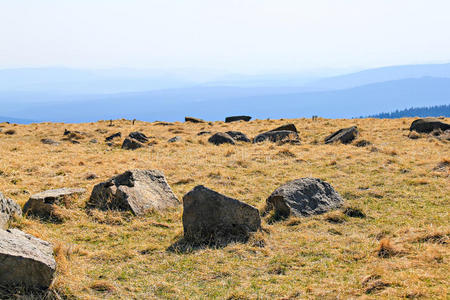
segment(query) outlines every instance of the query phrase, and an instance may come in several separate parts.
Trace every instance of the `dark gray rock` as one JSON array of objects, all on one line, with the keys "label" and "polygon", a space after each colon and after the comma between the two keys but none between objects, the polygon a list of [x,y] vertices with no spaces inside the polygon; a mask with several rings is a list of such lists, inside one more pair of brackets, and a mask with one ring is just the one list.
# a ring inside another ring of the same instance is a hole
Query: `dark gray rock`
[{"label": "dark gray rock", "polygon": [[410,127],[410,131],[415,131],[419,133],[430,133],[436,130],[446,131],[446,130],[450,129],[450,124],[445,123],[439,120],[440,119],[430,118],[422,118],[424,119],[420,119],[413,121]]},{"label": "dark gray rock", "polygon": [[210,131],[202,131],[197,134],[199,136],[210,134],[213,132]]},{"label": "dark gray rock", "polygon": [[294,124],[290,123],[283,125],[272,130],[269,131],[291,131],[297,133],[298,133],[298,132]]},{"label": "dark gray rock", "polygon": [[11,199],[6,198],[0,191],[0,229],[5,229],[7,225],[9,220],[15,215],[21,216],[22,214],[21,208],[16,202]]},{"label": "dark gray rock", "polygon": [[227,117],[225,118],[225,122],[228,123],[238,121],[243,121],[247,122],[251,120],[251,117],[250,116],[246,116],[242,115],[244,116],[233,116]]},{"label": "dark gray rock", "polygon": [[182,216],[184,231],[184,238],[189,241],[201,243],[215,243],[224,240],[246,240],[250,232],[254,232],[260,229],[261,223],[259,212],[256,208],[247,204],[232,198],[225,196],[203,186],[199,185],[186,194],[183,198],[183,216]]},{"label": "dark gray rock", "polygon": [[205,121],[201,119],[192,117],[185,117],[185,122],[198,123],[205,123]]},{"label": "dark gray rock", "polygon": [[234,145],[235,143],[234,139],[229,135],[225,133],[220,132],[215,134],[208,139],[208,143],[209,142],[216,145],[226,144],[230,144]]},{"label": "dark gray rock", "polygon": [[51,139],[47,138],[43,138],[42,140],[41,138],[41,143],[49,145],[59,145],[59,142],[57,142]]},{"label": "dark gray rock", "polygon": [[131,150],[133,150],[144,147],[145,145],[142,143],[134,139],[130,138],[126,138],[123,142],[122,147],[122,149]]},{"label": "dark gray rock", "polygon": [[16,229],[0,230],[0,281],[1,285],[12,286],[20,288],[23,287],[45,289],[49,287],[53,280],[56,268],[56,263],[53,254],[53,248],[51,244],[26,233]]},{"label": "dark gray rock", "polygon": [[137,132],[132,132],[129,134],[129,138],[136,140],[141,143],[146,143],[150,140],[148,138],[145,134],[135,131]]},{"label": "dark gray rock", "polygon": [[116,138],[121,137],[121,132],[116,132],[118,133],[115,133],[105,138],[105,141],[110,141]]},{"label": "dark gray rock", "polygon": [[351,126],[353,127],[345,128],[341,129],[332,134],[325,138],[325,144],[335,143],[336,142],[340,142],[344,144],[348,144],[352,142],[359,134],[358,128],[355,126]]},{"label": "dark gray rock", "polygon": [[340,207],[343,203],[343,199],[341,197],[334,189],[331,185],[317,178],[303,178],[291,181],[279,187],[267,198],[266,203],[267,212],[274,209],[276,214],[280,216],[287,217],[290,215],[299,216],[307,216],[321,214]]},{"label": "dark gray rock", "polygon": [[258,143],[268,141],[274,142],[289,143],[293,143],[297,144],[301,142],[299,138],[298,133],[291,131],[283,130],[285,131],[271,131],[259,134],[253,139],[253,143]]},{"label": "dark gray rock", "polygon": [[225,133],[232,137],[235,141],[250,142],[252,141],[243,133],[238,131],[228,131]]},{"label": "dark gray rock", "polygon": [[179,136],[175,136],[168,140],[169,143],[172,143],[177,142],[182,140],[183,139]]},{"label": "dark gray rock", "polygon": [[103,210],[115,210],[130,211],[137,215],[141,215],[151,210],[161,210],[179,205],[179,201],[172,191],[165,178],[162,172],[155,170],[131,170],[126,172],[94,186],[88,205],[89,208],[97,208]]},{"label": "dark gray rock", "polygon": [[97,144],[98,143],[97,139],[91,139],[89,142],[93,144]]},{"label": "dark gray rock", "polygon": [[82,188],[61,188],[59,189],[54,189],[45,191],[32,195],[29,199],[25,204],[23,208],[23,214],[38,217],[44,220],[62,221],[57,213],[57,206],[70,206],[69,204],[74,198],[83,194],[87,191]]}]

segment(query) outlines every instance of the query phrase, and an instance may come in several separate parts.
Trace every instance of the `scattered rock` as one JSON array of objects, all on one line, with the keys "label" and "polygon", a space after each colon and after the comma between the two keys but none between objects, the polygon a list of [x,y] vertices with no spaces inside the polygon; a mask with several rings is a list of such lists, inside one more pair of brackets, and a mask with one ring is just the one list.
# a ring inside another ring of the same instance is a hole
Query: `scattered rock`
[{"label": "scattered rock", "polygon": [[234,145],[235,143],[234,139],[229,135],[226,133],[225,133],[220,132],[215,134],[208,139],[208,143],[209,142],[216,145],[227,144],[225,143]]},{"label": "scattered rock", "polygon": [[101,134],[105,134],[108,133],[108,130],[104,129],[99,128],[101,129],[96,129],[95,131]]},{"label": "scattered rock", "polygon": [[46,289],[49,287],[53,280],[56,268],[56,263],[53,254],[53,248],[51,244],[47,242],[25,233],[17,229],[12,229],[8,230],[0,230],[0,281],[2,285],[33,288]]},{"label": "scattered rock", "polygon": [[345,128],[341,129],[332,134],[325,138],[325,144],[329,144],[331,143],[338,142],[338,141],[344,144],[346,144],[350,143],[358,136],[359,132],[356,126],[351,126],[353,127]]},{"label": "scattered rock", "polygon": [[131,132],[128,137],[136,140],[142,143],[147,143],[149,139],[148,138],[145,134],[135,131],[137,132]]},{"label": "scattered rock", "polygon": [[361,147],[365,147],[371,145],[371,142],[366,140],[360,140],[354,144],[356,145],[354,146]]},{"label": "scattered rock", "polygon": [[261,228],[261,221],[259,211],[254,207],[232,198],[225,196],[203,186],[199,185],[186,194],[183,198],[183,216],[184,238],[188,241],[196,243],[225,243],[230,240],[245,241],[248,239],[250,232],[254,232]]},{"label": "scattered rock", "polygon": [[51,139],[45,138],[43,139],[41,139],[41,143],[49,145],[59,145],[59,142],[57,142]]},{"label": "scattered rock", "polygon": [[210,131],[202,131],[197,134],[199,136],[210,134],[213,132]]},{"label": "scattered rock", "polygon": [[424,119],[419,119],[412,122],[410,127],[410,131],[415,131],[419,133],[430,133],[435,130],[438,129],[442,131],[446,131],[446,130],[450,129],[450,124],[445,123],[435,118],[422,118]]},{"label": "scattered rock", "polygon": [[44,220],[52,221],[61,222],[62,220],[57,211],[59,206],[69,207],[72,199],[83,194],[87,191],[82,188],[62,188],[56,189],[49,190],[32,195],[29,199],[25,204],[23,208],[23,213],[26,215],[30,215],[38,217]]},{"label": "scattered rock", "polygon": [[298,132],[295,125],[293,123],[290,123],[283,125],[272,130],[269,130],[273,132],[274,131],[291,131],[297,133],[298,133]]},{"label": "scattered rock", "polygon": [[177,142],[182,140],[183,139],[179,136],[175,136],[168,140],[169,143],[172,143]]},{"label": "scattered rock", "polygon": [[238,131],[228,131],[225,133],[232,137],[235,141],[250,142],[252,141],[243,133]]},{"label": "scattered rock", "polygon": [[110,141],[116,138],[121,137],[121,132],[116,132],[118,133],[115,133],[105,138],[105,141]]},{"label": "scattered rock", "polygon": [[230,116],[225,118],[225,122],[228,123],[238,121],[243,121],[247,122],[250,121],[251,117],[249,116]]},{"label": "scattered rock", "polygon": [[89,142],[93,144],[97,144],[98,142],[98,140],[96,139],[91,139]]},{"label": "scattered rock", "polygon": [[7,135],[12,135],[16,134],[16,131],[14,129],[10,129],[8,130],[7,130],[3,133]]},{"label": "scattered rock", "polygon": [[16,202],[11,199],[6,198],[0,191],[0,230],[5,229],[9,220],[15,215],[21,216],[22,212],[20,207]]},{"label": "scattered rock", "polygon": [[90,173],[86,175],[85,178],[87,180],[92,180],[98,178],[98,176],[94,173]]},{"label": "scattered rock", "polygon": [[130,211],[137,215],[141,215],[153,209],[157,210],[161,210],[181,204],[172,191],[165,178],[162,172],[155,170],[131,170],[125,172],[95,186],[94,187],[88,203],[88,208],[97,208],[103,210],[107,210],[111,209],[115,210]]},{"label": "scattered rock", "polygon": [[174,125],[173,123],[165,122],[158,121],[154,123],[154,125],[161,126],[170,126]]},{"label": "scattered rock", "polygon": [[258,135],[253,139],[253,143],[257,143],[267,141],[275,142],[290,143],[299,143],[300,141],[298,134],[298,133],[292,131],[284,130],[282,131],[269,131]]},{"label": "scattered rock", "polygon": [[335,191],[331,185],[317,178],[303,178],[291,181],[277,188],[266,200],[266,212],[274,209],[276,214],[283,217],[287,217],[293,215],[298,217],[303,216],[307,216],[321,214],[337,208],[343,204],[343,200],[339,194]]},{"label": "scattered rock", "polygon": [[343,213],[348,216],[350,217],[357,218],[365,218],[366,216],[364,212],[361,209],[352,207],[348,207],[344,209]]},{"label": "scattered rock", "polygon": [[[138,141],[134,139],[130,138],[126,138],[123,142],[122,147],[122,149],[131,150],[133,150],[144,147],[145,145]],[[109,146],[112,146],[112,142],[111,145]]]},{"label": "scattered rock", "polygon": [[185,122],[200,123],[205,123],[205,121],[201,119],[192,117],[185,117]]}]

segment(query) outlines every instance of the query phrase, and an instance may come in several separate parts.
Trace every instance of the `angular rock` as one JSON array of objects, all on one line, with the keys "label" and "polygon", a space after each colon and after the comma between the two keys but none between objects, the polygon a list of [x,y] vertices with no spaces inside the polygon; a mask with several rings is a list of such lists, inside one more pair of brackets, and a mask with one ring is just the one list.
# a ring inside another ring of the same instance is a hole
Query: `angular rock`
[{"label": "angular rock", "polygon": [[59,189],[55,189],[49,190],[32,195],[29,199],[25,204],[23,208],[23,213],[26,215],[30,215],[38,217],[45,220],[62,221],[57,213],[57,207],[62,206],[66,207],[70,206],[70,202],[73,198],[83,194],[87,191],[82,188],[61,188]]},{"label": "angular rock", "polygon": [[317,178],[303,178],[291,181],[279,187],[267,198],[266,203],[267,211],[274,209],[276,214],[280,216],[287,217],[290,215],[299,216],[307,216],[321,214],[339,207],[343,204],[343,200],[339,194],[334,189],[331,185]]},{"label": "angular rock", "polygon": [[238,131],[227,131],[225,133],[232,137],[235,141],[250,142],[252,141],[243,133]]},{"label": "angular rock", "polygon": [[175,136],[168,140],[169,143],[172,143],[177,142],[182,140],[183,139],[179,136]]},{"label": "angular rock", "polygon": [[161,210],[179,205],[179,201],[172,191],[165,178],[162,172],[155,170],[129,170],[124,173],[111,178],[107,181],[96,185],[93,189],[88,204],[88,208],[97,208],[103,210],[115,210],[130,211],[137,215],[141,215],[151,210]]},{"label": "angular rock", "polygon": [[41,139],[41,143],[49,145],[59,145],[59,142],[57,142],[51,139],[45,138],[43,139]]},{"label": "angular rock", "polygon": [[205,121],[201,119],[192,117],[185,117],[185,122],[200,123],[205,123]]},{"label": "angular rock", "polygon": [[147,143],[149,139],[148,138],[145,134],[135,131],[137,132],[132,132],[129,134],[129,138],[136,140],[142,143]]},{"label": "angular rock", "polygon": [[0,230],[0,281],[1,285],[44,289],[49,287],[53,280],[56,268],[56,263],[53,254],[53,248],[51,244],[14,228],[9,230]]},{"label": "angular rock", "polygon": [[358,128],[355,126],[351,126],[353,127],[345,128],[341,129],[332,134],[325,138],[325,144],[328,144],[336,142],[340,142],[344,144],[347,144],[352,142],[359,134]]},{"label": "angular rock", "polygon": [[273,132],[274,131],[291,131],[297,133],[298,133],[298,132],[294,124],[290,123],[283,125],[272,130],[269,130]]},{"label": "angular rock", "polygon": [[11,199],[6,198],[0,191],[0,229],[5,229],[9,220],[15,215],[21,216],[22,214],[21,208],[16,202]]},{"label": "angular rock", "polygon": [[134,139],[130,138],[126,138],[123,142],[122,147],[120,148],[128,150],[133,150],[144,147],[145,145],[138,141]]},{"label": "angular rock", "polygon": [[105,138],[105,141],[110,141],[116,138],[121,137],[121,132],[116,132],[118,133],[115,133]]},{"label": "angular rock", "polygon": [[298,134],[298,133],[291,131],[284,130],[282,131],[269,131],[258,135],[253,139],[253,143],[257,143],[267,141],[275,142],[290,143],[299,143],[300,141]]},{"label": "angular rock", "polygon": [[229,135],[225,133],[220,132],[215,134],[208,139],[208,143],[209,142],[216,145],[226,144],[230,144],[234,145],[235,143],[234,139]]},{"label": "angular rock", "polygon": [[184,238],[189,241],[202,243],[205,242],[217,242],[221,240],[246,240],[250,232],[254,232],[261,228],[261,221],[258,209],[252,206],[232,198],[223,195],[201,185],[198,185],[183,197],[183,216],[182,216],[184,231]]},{"label": "angular rock", "polygon": [[422,118],[424,119],[419,119],[412,122],[410,127],[410,131],[415,131],[419,133],[430,133],[435,130],[439,130],[444,131],[450,129],[450,124],[445,123],[435,118]]},{"label": "angular rock", "polygon": [[233,116],[227,117],[225,118],[225,122],[228,123],[238,121],[243,121],[247,122],[250,121],[251,117],[250,116],[246,116],[242,115],[243,116]]}]

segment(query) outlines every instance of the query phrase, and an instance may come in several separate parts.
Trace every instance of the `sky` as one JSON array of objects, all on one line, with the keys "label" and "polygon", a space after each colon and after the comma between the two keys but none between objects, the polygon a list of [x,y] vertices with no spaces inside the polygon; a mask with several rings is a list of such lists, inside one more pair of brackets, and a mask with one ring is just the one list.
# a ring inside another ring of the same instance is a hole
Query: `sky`
[{"label": "sky", "polygon": [[0,68],[35,67],[108,68],[177,69],[209,69],[251,73],[268,72],[289,72],[325,69],[365,68],[393,65],[425,63],[441,63],[450,61],[450,0],[237,0],[32,0],[0,0]]}]

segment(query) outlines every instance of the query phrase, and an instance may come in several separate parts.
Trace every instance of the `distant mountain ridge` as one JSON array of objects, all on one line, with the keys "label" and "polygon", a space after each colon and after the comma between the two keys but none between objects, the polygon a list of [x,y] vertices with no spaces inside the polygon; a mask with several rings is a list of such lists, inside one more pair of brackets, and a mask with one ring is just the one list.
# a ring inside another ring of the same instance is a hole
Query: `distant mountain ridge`
[{"label": "distant mountain ridge", "polygon": [[410,108],[402,110],[397,110],[393,112],[387,113],[382,113],[370,116],[360,118],[392,118],[415,117],[450,117],[450,104],[448,105],[443,105],[427,107],[422,107]]}]

